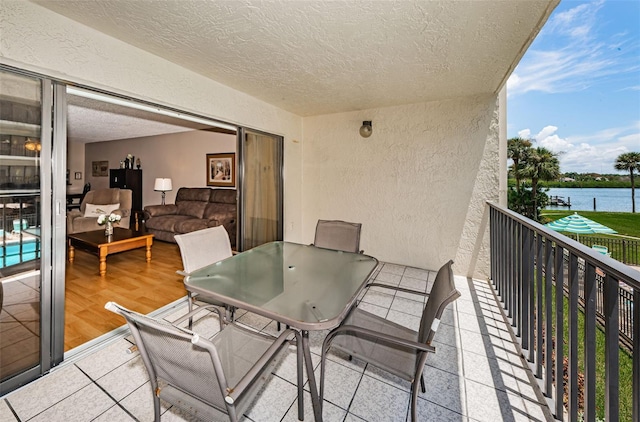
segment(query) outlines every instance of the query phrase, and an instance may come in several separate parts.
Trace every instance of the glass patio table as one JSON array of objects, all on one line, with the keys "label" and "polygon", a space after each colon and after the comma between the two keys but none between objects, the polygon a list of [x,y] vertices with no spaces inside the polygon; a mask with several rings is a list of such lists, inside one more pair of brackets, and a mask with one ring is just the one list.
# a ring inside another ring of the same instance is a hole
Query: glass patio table
[{"label": "glass patio table", "polygon": [[343,321],[379,262],[369,255],[337,251],[288,242],[278,241],[262,245],[193,272],[185,277],[185,286],[189,291],[211,297],[223,303],[253,312],[300,330],[302,334],[302,348],[310,386],[315,419],[322,421],[321,408],[310,355],[308,331],[333,329]]}]

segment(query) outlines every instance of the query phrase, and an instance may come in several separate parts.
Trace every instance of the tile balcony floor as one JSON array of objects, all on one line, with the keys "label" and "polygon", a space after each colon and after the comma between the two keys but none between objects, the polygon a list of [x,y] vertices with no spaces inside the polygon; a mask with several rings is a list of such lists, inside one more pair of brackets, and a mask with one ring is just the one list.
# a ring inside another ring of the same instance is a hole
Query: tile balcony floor
[{"label": "tile balcony floor", "polygon": [[[434,341],[437,352],[429,356],[424,372],[427,392],[418,394],[418,417],[420,421],[547,421],[548,410],[545,403],[541,404],[531,383],[527,365],[520,357],[489,285],[484,281],[456,277],[456,285],[462,296],[447,308]],[[144,366],[138,353],[127,353],[132,338],[121,335],[90,353],[82,353],[70,358],[47,375],[5,396],[0,398],[0,421],[153,421],[153,409],[150,386]],[[343,356],[332,354],[327,367],[326,389],[323,416],[325,421],[372,421],[409,421],[410,398],[409,383],[357,360],[349,361]],[[259,422],[297,421],[295,346],[290,346],[291,350],[241,420]],[[403,293],[389,294],[390,290],[372,288],[361,298],[360,307],[416,330],[424,304],[422,297]],[[378,282],[416,289],[429,290],[437,272],[381,263],[372,277]],[[276,334],[276,323],[254,314],[239,312],[237,321],[268,333]],[[214,315],[205,315],[194,323],[194,331],[211,336],[218,330],[218,321]],[[321,343],[326,332],[311,332],[312,354],[318,380]],[[191,417],[164,403],[162,411],[162,421],[189,421]],[[163,314],[171,322],[186,312],[186,303],[182,301]],[[310,393],[305,384],[305,421],[313,421]]]}]

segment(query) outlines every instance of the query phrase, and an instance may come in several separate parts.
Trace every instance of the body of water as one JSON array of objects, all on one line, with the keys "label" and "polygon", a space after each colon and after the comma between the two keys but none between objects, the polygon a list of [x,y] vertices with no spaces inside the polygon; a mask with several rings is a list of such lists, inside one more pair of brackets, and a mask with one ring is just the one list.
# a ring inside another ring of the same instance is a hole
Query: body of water
[{"label": "body of water", "polygon": [[[596,207],[595,211],[614,212],[632,212],[631,193],[631,188],[551,188],[546,192],[549,197],[554,196],[558,196],[567,201],[570,199],[571,207],[564,207],[549,206],[545,209],[559,209],[577,211],[594,211],[594,197],[596,201]],[[640,189],[636,189],[636,212],[640,207],[638,196],[640,196]]]}]

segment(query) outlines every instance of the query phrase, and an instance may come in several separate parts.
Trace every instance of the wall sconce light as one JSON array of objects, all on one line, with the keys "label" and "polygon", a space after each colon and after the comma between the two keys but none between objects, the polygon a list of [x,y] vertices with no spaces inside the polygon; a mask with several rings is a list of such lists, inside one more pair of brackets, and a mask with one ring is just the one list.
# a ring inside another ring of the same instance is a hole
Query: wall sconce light
[{"label": "wall sconce light", "polygon": [[157,178],[155,179],[154,190],[157,191],[161,191],[162,193],[162,205],[165,205],[165,197],[166,191],[171,191],[172,189],[172,180],[169,178]]},{"label": "wall sconce light", "polygon": [[364,138],[367,138],[371,136],[372,132],[372,121],[363,121],[363,123],[359,130],[360,135]]}]

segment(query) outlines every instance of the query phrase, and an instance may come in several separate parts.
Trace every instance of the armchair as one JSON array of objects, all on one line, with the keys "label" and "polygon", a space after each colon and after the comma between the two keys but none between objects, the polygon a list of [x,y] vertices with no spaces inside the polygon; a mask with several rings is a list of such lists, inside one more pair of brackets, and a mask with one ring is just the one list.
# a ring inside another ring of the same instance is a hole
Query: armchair
[{"label": "armchair", "polygon": [[[95,206],[103,205],[105,214],[111,212],[118,214],[122,217],[119,223],[119,227],[129,229],[132,203],[132,191],[127,189],[111,188],[107,189],[99,189],[87,192],[80,206],[80,210],[72,210],[67,213],[67,234],[99,230],[103,227],[97,224],[97,218],[101,212],[95,212],[91,213],[91,209],[99,208]],[[108,205],[112,205],[119,204],[118,208],[114,210],[108,211]]]}]

